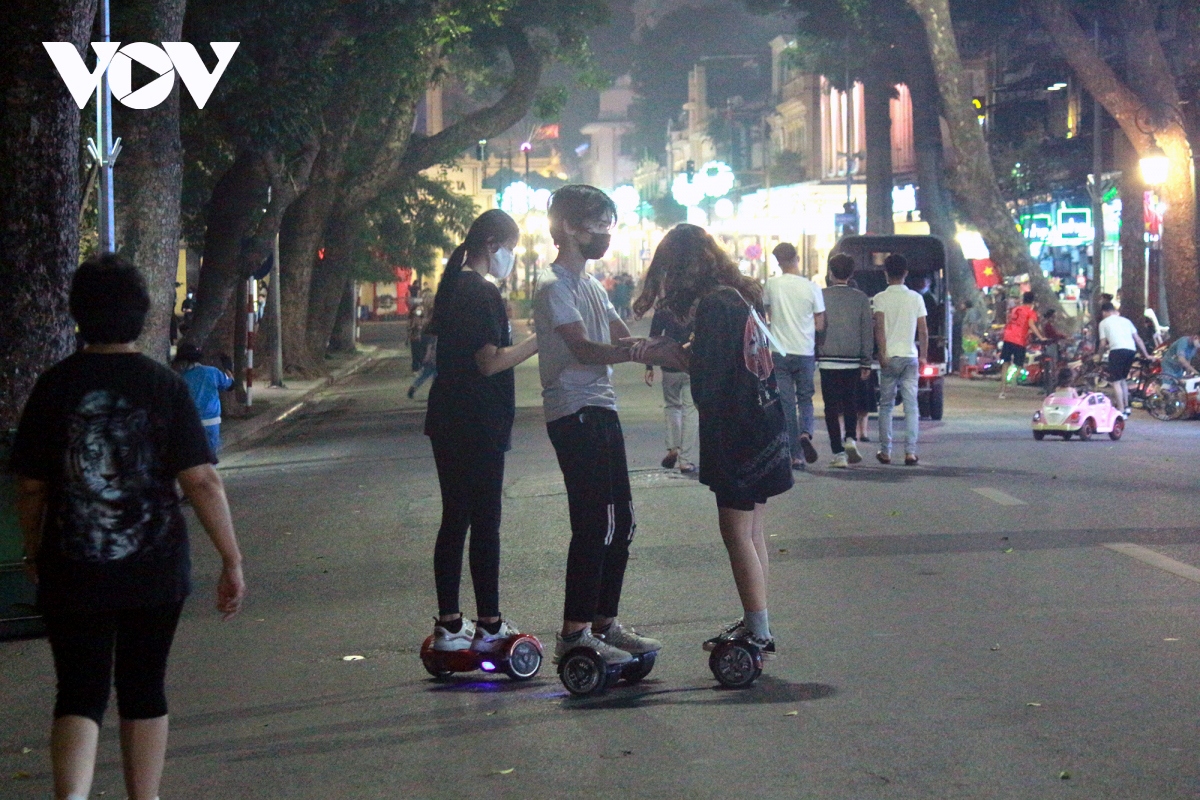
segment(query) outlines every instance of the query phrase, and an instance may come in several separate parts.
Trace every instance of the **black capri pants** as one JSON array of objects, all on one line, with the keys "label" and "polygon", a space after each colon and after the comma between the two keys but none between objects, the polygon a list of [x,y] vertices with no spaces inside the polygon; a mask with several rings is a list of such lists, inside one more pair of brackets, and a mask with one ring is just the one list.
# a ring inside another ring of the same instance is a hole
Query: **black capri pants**
[{"label": "black capri pants", "polygon": [[169,652],[183,605],[182,601],[168,605],[118,610],[47,611],[45,619],[57,677],[57,692],[54,717],[83,716],[101,725],[115,677],[120,719],[125,720],[155,719],[168,713],[165,691],[165,675]]}]

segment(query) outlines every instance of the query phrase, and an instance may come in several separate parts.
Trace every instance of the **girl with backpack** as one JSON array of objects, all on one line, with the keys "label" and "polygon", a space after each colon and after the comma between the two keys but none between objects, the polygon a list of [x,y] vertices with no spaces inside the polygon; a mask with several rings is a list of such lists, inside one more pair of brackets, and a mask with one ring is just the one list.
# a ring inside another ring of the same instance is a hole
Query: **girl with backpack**
[{"label": "girl with backpack", "polygon": [[703,644],[710,651],[723,640],[745,636],[768,655],[776,652],[768,621],[768,555],[764,529],[766,500],[788,490],[793,484],[787,427],[775,382],[768,331],[762,320],[762,288],[742,273],[711,235],[698,226],[682,224],[669,231],[657,249],[646,276],[644,288],[633,309],[639,317],[655,307],[667,308],[695,328],[690,344],[682,345],[665,337],[634,344],[631,361],[683,369],[690,374],[694,402],[699,412],[699,480],[715,493],[720,528],[744,611],[743,617]]}]

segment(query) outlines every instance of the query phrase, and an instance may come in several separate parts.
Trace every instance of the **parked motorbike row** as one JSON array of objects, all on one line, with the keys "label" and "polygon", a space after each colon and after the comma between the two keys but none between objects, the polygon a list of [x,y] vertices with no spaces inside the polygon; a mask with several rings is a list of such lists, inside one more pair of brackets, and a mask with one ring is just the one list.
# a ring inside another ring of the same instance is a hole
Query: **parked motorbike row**
[{"label": "parked motorbike row", "polygon": [[[1162,344],[1153,351],[1150,359],[1136,358],[1127,380],[1131,405],[1143,408],[1156,419],[1168,421],[1200,416],[1200,377],[1177,379],[1162,373],[1161,358],[1167,344]],[[1090,341],[1059,342],[1059,366],[1070,368],[1074,375],[1072,385],[1082,392],[1104,391],[1109,384],[1106,360],[1096,355]],[[1055,368],[1045,351],[1044,343],[1031,343],[1027,352],[1027,364],[1019,370],[1015,381],[1018,385],[1041,386],[1049,393],[1056,380]],[[1002,366],[999,357],[999,332],[992,332],[981,341],[974,373],[981,377],[1000,378]]]}]

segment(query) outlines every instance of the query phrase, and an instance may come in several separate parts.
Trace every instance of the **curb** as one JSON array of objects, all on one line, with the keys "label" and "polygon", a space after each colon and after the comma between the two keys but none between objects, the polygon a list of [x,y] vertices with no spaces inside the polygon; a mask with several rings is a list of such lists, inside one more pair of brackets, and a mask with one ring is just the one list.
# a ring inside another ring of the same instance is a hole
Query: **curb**
[{"label": "curb", "polygon": [[296,397],[292,403],[281,413],[269,414],[251,420],[237,430],[222,431],[222,450],[231,449],[248,442],[258,437],[275,424],[284,420],[312,400],[314,396],[331,386],[355,374],[368,364],[386,357],[387,352],[381,348],[373,347],[369,352],[365,352],[341,368],[327,376],[316,385]]}]

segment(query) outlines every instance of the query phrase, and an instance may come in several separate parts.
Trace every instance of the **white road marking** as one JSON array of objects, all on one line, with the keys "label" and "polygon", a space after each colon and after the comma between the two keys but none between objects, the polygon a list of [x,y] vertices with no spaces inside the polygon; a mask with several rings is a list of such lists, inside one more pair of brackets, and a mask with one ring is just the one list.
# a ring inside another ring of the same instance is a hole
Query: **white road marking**
[{"label": "white road marking", "polygon": [[983,487],[973,488],[973,491],[1001,505],[1011,506],[1026,505],[1026,502],[995,488]]},{"label": "white road marking", "polygon": [[1200,583],[1200,569],[1168,557],[1150,549],[1131,543],[1107,543],[1102,546],[1113,551],[1123,554],[1154,567],[1195,582]]}]

